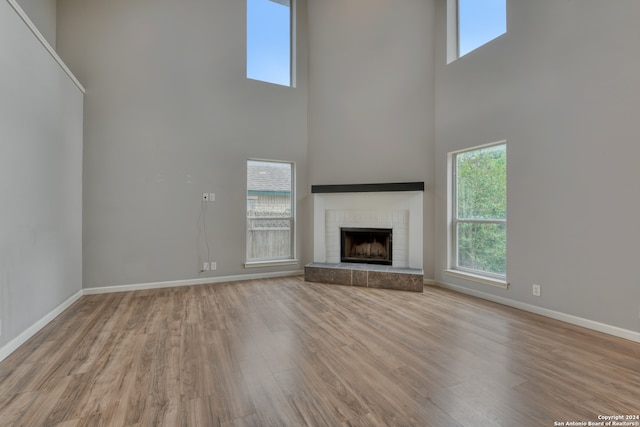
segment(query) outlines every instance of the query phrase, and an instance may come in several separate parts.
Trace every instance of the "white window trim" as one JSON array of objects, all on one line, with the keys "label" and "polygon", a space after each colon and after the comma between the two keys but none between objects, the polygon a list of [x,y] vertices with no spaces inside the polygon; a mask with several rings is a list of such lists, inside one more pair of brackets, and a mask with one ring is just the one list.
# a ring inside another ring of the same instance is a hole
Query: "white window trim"
[{"label": "white window trim", "polygon": [[297,0],[290,0],[290,83],[289,87],[294,88],[297,86],[297,78],[296,80],[297,68],[296,64],[297,40],[296,34],[297,32]]},{"label": "white window trim", "polygon": [[509,285],[509,282],[503,279],[494,278],[469,272],[459,269],[448,269],[444,271],[447,275],[463,279],[487,285],[494,286],[505,289],[508,289]]},{"label": "white window trim", "polygon": [[458,40],[458,29],[459,25],[458,20],[458,0],[447,0],[446,24],[447,38],[447,64],[450,64],[459,58],[458,53],[459,52],[458,45],[459,45]]},{"label": "white window trim", "polygon": [[260,261],[248,261],[244,263],[244,268],[254,268],[267,267],[276,266],[297,265],[300,261],[297,259],[284,259],[282,260]]},{"label": "white window trim", "polygon": [[[296,238],[297,233],[296,206],[296,194],[297,190],[296,171],[296,163],[291,161],[267,159],[255,158],[248,158],[245,162],[245,172],[247,172],[248,161],[269,162],[287,164],[291,165],[291,216],[286,218],[291,220],[290,243],[290,256],[281,258],[264,258],[248,259],[248,233],[247,229],[248,219],[247,215],[248,207],[248,182],[245,182],[245,209],[244,213],[245,219],[245,259],[244,268],[253,268],[274,266],[293,265],[298,264]],[[245,181],[247,178],[247,173],[245,173]]]},{"label": "white window trim", "polygon": [[448,222],[447,240],[448,250],[448,258],[447,262],[448,268],[444,270],[447,275],[475,282],[506,289],[510,286],[506,275],[492,274],[492,273],[458,267],[457,256],[457,245],[456,224],[459,222],[471,222],[484,223],[507,224],[507,219],[469,220],[459,221],[456,217],[456,200],[455,163],[455,159],[458,154],[482,149],[507,144],[507,140],[502,140],[494,142],[450,152],[448,155],[448,186],[447,190],[448,198],[448,210],[447,214]]}]

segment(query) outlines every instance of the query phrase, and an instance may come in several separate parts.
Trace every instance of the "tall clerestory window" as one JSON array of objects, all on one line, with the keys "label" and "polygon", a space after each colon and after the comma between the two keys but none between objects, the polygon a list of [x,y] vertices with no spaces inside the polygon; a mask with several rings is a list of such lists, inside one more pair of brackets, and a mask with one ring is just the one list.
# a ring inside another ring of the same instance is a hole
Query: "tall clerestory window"
[{"label": "tall clerestory window", "polygon": [[293,86],[292,72],[293,20],[293,0],[247,0],[247,21],[246,74],[247,78],[285,86]]},{"label": "tall clerestory window", "polygon": [[456,31],[449,31],[449,43],[450,47],[449,62],[457,58],[461,57],[505,33],[507,29],[506,0],[449,0],[449,27]]},{"label": "tall clerestory window", "polygon": [[506,286],[507,203],[506,142],[499,143],[451,153],[451,198],[452,202],[451,213],[451,246],[450,268],[451,272],[478,278],[486,278],[485,283]]},{"label": "tall clerestory window", "polygon": [[247,208],[246,212],[247,228],[247,260],[245,267],[279,264],[295,262],[295,171],[293,163],[279,161],[247,160]]}]

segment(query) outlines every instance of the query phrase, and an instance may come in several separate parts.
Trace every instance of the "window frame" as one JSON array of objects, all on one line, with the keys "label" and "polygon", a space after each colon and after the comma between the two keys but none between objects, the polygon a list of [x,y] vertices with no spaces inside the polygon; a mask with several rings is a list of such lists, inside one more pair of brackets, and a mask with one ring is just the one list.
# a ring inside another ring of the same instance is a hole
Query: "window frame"
[{"label": "window frame", "polygon": [[472,49],[462,54],[460,50],[461,42],[460,7],[460,0],[447,0],[447,64],[448,64],[474,51],[500,37],[507,33],[508,29],[508,17],[507,12],[508,4],[508,0],[505,0],[505,31],[486,41]]},{"label": "window frame", "polygon": [[[498,146],[504,146],[506,156],[507,144],[506,140],[499,141],[455,151],[449,153],[449,190],[448,192],[450,199],[448,204],[449,208],[448,246],[449,244],[448,268],[444,271],[449,275],[485,284],[504,288],[508,288],[509,284],[507,280],[507,271],[504,275],[486,271],[473,269],[459,265],[458,236],[458,225],[462,223],[469,224],[489,224],[504,225],[506,234],[507,222],[507,212],[504,219],[498,218],[483,219],[469,218],[458,218],[457,181],[457,156],[462,154]],[[505,270],[506,268],[506,253],[505,255]],[[507,197],[505,188],[505,198]]]},{"label": "window frame", "polygon": [[[277,85],[278,86],[294,88],[296,87],[296,35],[296,19],[297,9],[296,0],[288,0],[289,4],[289,83],[287,84],[266,80],[254,77],[249,77],[249,21],[249,0],[245,0],[246,13],[245,20],[245,38],[245,78],[249,80]],[[281,1],[275,0],[265,0],[281,4]]]},{"label": "window frame", "polygon": [[[255,158],[248,158],[245,163],[245,190],[245,259],[244,268],[262,267],[284,265],[293,265],[298,263],[297,257],[296,238],[296,165],[293,161],[278,160]],[[249,182],[248,175],[250,162],[260,162],[284,164],[289,165],[291,169],[291,175],[290,216],[268,217],[269,219],[280,220],[288,220],[290,225],[290,231],[289,254],[283,257],[275,256],[276,257],[249,258],[249,252],[250,248],[249,243],[249,221],[258,217],[249,217],[249,200],[252,196],[249,195]]]}]

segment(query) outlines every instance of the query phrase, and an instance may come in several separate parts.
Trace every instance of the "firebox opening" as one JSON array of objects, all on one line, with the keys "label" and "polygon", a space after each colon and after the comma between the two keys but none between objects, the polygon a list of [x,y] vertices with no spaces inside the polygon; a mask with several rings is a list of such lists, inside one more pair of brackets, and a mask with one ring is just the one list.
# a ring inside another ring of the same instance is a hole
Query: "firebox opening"
[{"label": "firebox opening", "polygon": [[364,263],[386,265],[392,265],[392,229],[370,228],[341,228],[341,262]]}]

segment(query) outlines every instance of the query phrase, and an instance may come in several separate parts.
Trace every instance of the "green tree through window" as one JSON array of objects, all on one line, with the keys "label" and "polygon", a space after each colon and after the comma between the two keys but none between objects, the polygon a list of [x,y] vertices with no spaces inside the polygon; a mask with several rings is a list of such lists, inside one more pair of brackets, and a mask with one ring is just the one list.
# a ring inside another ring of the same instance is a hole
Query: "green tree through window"
[{"label": "green tree through window", "polygon": [[481,148],[457,153],[454,158],[454,207],[453,230],[455,254],[455,268],[500,276],[506,276],[506,143]]}]

